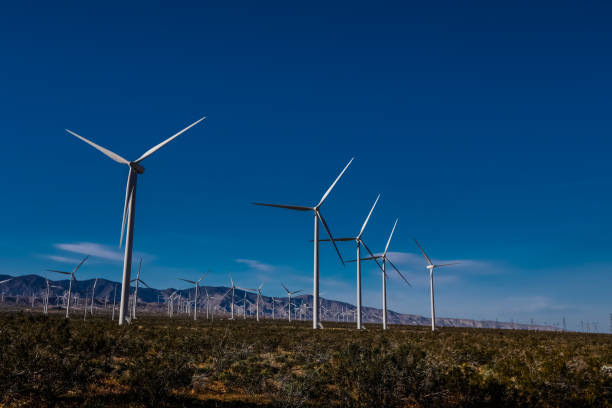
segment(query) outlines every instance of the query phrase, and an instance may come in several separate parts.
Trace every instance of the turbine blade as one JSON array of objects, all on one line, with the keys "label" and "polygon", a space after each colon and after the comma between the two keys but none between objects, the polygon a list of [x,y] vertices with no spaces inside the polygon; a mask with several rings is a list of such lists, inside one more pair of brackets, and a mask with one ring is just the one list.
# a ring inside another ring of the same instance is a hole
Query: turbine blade
[{"label": "turbine blade", "polygon": [[120,163],[129,165],[129,161],[115,153],[105,148],[100,146],[93,142],[71,131],[72,130],[64,129],[69,133],[85,142],[115,161]]},{"label": "turbine blade", "polygon": [[126,218],[128,210],[128,206],[130,202],[132,193],[132,189],[130,188],[132,185],[132,172],[134,171],[130,166],[130,169],[126,186],[126,192],[123,213],[121,230],[120,239],[120,243],[119,248],[123,247],[122,246],[122,242],[125,229]]},{"label": "turbine blade", "polygon": [[148,288],[151,288],[147,283],[140,279],[137,280]]},{"label": "turbine blade", "polygon": [[441,267],[449,266],[458,264],[461,262],[451,262],[453,263],[448,263],[444,264],[434,265],[436,268]]},{"label": "turbine blade", "polygon": [[177,278],[180,280],[183,280],[184,281],[195,285],[196,283],[197,282],[181,278]]},{"label": "turbine blade", "polygon": [[329,228],[326,222],[323,217],[317,209],[315,212],[322,223],[327,232],[328,235],[338,255],[341,262],[342,262],[343,266],[345,265],[344,261],[337,246]]},{"label": "turbine blade", "polygon": [[397,218],[392,229],[392,230],[387,242],[383,255],[384,256],[386,255],[387,251],[396,227],[398,220]]},{"label": "turbine blade", "polygon": [[233,288],[231,288],[226,292],[225,293],[221,298],[223,298],[232,291]]},{"label": "turbine blade", "polygon": [[[360,258],[361,261],[371,260],[375,260],[381,257],[379,256],[369,256],[371,257]],[[349,262],[355,262],[357,261],[356,259],[354,260],[346,261]]]},{"label": "turbine blade", "polygon": [[281,208],[290,209],[300,211],[310,211],[314,209],[311,207],[302,206],[286,205],[275,204],[259,203],[251,203],[254,205],[261,206],[265,206]]},{"label": "turbine blade", "polygon": [[424,250],[416,239],[414,239],[415,242],[418,247],[427,261],[429,265],[433,265],[432,261],[430,259],[427,255]]},{"label": "turbine blade", "polygon": [[88,258],[90,256],[86,256],[76,267],[72,273],[73,273],[73,274],[77,272],[77,271],[84,263]]},{"label": "turbine blade", "polygon": [[258,288],[258,290],[261,290],[262,286],[263,287],[265,283],[264,281]]},{"label": "turbine blade", "polygon": [[413,287],[412,286],[408,280],[405,277],[393,263],[387,258],[386,259],[386,260],[395,270],[406,283],[411,287]]},{"label": "turbine blade", "polygon": [[355,158],[351,158],[347,165],[345,167],[332,184],[325,193],[321,199],[317,207],[321,206],[324,201],[330,193],[336,184],[345,172],[354,159]]},{"label": "turbine blade", "polygon": [[71,272],[68,272],[56,270],[47,269],[47,271],[49,271],[62,274],[71,275]]},{"label": "turbine blade", "polygon": [[191,128],[205,119],[207,118],[202,116],[202,118],[193,123],[177,133],[150,149],[146,152],[139,158],[134,162],[138,163],[151,155],[165,145],[177,137]]},{"label": "turbine blade", "polygon": [[[346,237],[344,238],[335,238],[334,241],[339,242],[352,241],[356,239],[355,237]],[[329,239],[319,239],[319,242],[327,242],[332,241]],[[309,242],[313,242],[315,240],[309,240]]]},{"label": "turbine blade", "polygon": [[8,282],[13,279],[5,279],[7,280],[0,281],[0,284],[3,284]]},{"label": "turbine blade", "polygon": [[207,275],[209,272],[208,270],[205,274],[203,274],[201,278],[197,281],[198,283],[202,281]]},{"label": "turbine blade", "polygon": [[358,235],[358,237],[359,239],[362,235],[368,222],[375,207],[380,197],[380,194],[379,194],[376,199],[360,231]]},{"label": "turbine blade", "polygon": [[293,294],[291,295],[302,292],[304,290],[298,290],[290,293]]},{"label": "turbine blade", "polygon": [[361,244],[363,244],[363,245],[366,250],[375,261],[381,271],[385,272],[382,267],[378,260],[381,257],[379,256],[375,256],[371,250],[369,248],[364,241],[360,239]]}]

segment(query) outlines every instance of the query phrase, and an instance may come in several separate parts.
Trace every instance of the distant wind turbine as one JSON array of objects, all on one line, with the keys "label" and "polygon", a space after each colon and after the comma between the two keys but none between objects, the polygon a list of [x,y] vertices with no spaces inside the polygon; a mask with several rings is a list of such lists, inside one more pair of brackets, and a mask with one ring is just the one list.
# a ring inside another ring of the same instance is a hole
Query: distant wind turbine
[{"label": "distant wind turbine", "polygon": [[256,301],[256,319],[259,323],[259,302],[262,297],[261,293],[261,289],[264,285],[264,283],[263,283],[257,288],[238,288],[245,291],[257,292]]},{"label": "distant wind turbine", "polygon": [[430,271],[430,295],[431,317],[431,323],[432,331],[435,331],[435,313],[434,290],[434,269],[458,264],[460,262],[455,262],[443,264],[434,264],[430,259],[416,239],[413,239],[425,258],[428,264],[426,268]]},{"label": "distant wind turbine", "polygon": [[73,270],[72,272],[68,272],[48,269],[47,271],[63,274],[68,275],[70,276],[68,294],[67,301],[66,314],[66,318],[69,318],[70,306],[71,291],[72,285],[73,280],[76,281],[75,277],[75,274],[78,270],[88,258],[88,256],[86,256]]},{"label": "distant wind turbine", "polygon": [[302,291],[301,289],[296,291],[289,291],[289,290],[285,285],[281,283],[282,287],[284,288],[288,295],[288,321],[291,322],[291,296],[298,293]]},{"label": "distant wind turbine", "polygon": [[135,206],[137,178],[138,174],[144,173],[144,168],[139,164],[145,159],[162,147],[200,122],[205,119],[205,116],[147,151],[139,158],[134,161],[130,161],[111,151],[94,143],[70,130],[66,129],[67,132],[78,138],[101,152],[116,162],[123,164],[128,165],[130,169],[128,177],[124,207],[120,240],[119,246],[121,247],[127,218],[126,245],[125,248],[121,295],[119,315],[119,325],[122,325],[129,314],[128,306],[132,260],[133,234],[134,228]]},{"label": "distant wind turbine", "polygon": [[275,204],[257,203],[253,203],[254,205],[274,207],[282,208],[299,211],[312,211],[314,214],[314,261],[313,292],[313,329],[317,329],[320,327],[319,310],[319,220],[321,221],[336,251],[341,262],[344,266],[344,261],[330,231],[328,226],[320,211],[321,206],[332,190],[354,159],[352,157],[349,162],[325,193],[317,205],[313,207]]},{"label": "distant wind turbine", "polygon": [[231,283],[231,289],[230,287],[231,293],[231,318],[229,319],[233,320],[234,318],[234,299],[236,286],[233,280],[231,273],[229,273],[229,275]]},{"label": "distant wind turbine", "polygon": [[90,316],[93,317],[93,310],[95,295],[95,289],[97,284],[98,278],[96,278],[93,285],[92,290],[92,296],[90,312]]},{"label": "distant wind turbine", "polygon": [[131,280],[130,283],[134,283],[135,281],[135,289],[133,297],[132,310],[132,319],[136,320],[136,316],[137,304],[138,296],[139,284],[141,283],[148,288],[151,288],[148,284],[141,279],[140,280],[140,275],[142,264],[142,259],[141,257],[139,264],[139,266],[136,279]]},{"label": "distant wind turbine", "polygon": [[204,278],[208,273],[207,271],[199,280],[195,281],[179,278],[179,279],[192,284],[195,285],[195,290],[194,309],[194,320],[197,320],[197,306],[199,290],[199,284]]}]

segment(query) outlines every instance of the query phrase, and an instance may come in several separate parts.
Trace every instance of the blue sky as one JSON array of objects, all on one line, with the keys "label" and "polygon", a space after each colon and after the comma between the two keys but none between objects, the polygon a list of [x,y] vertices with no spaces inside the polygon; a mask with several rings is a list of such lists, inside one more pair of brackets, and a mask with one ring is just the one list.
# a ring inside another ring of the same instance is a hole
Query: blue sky
[{"label": "blue sky", "polygon": [[[437,300],[439,316],[559,323],[564,315],[571,329],[581,320],[597,321],[603,331],[609,324],[612,261],[610,149],[611,42],[610,6],[601,1],[588,4],[520,2],[505,6],[484,2],[420,4],[404,2],[377,4],[366,2],[290,4],[284,2],[154,3],[54,4],[40,2],[5,6],[0,14],[1,84],[0,134],[5,142],[0,152],[0,184],[4,189],[0,219],[0,274],[41,273],[47,267],[67,267],[84,252],[96,255],[80,272],[83,278],[98,276],[120,280],[121,260],[118,244],[127,170],[63,131],[67,127],[128,158],[135,159],[152,146],[204,115],[209,118],[143,162],[147,170],[138,180],[135,251],[144,257],[143,277],[156,287],[181,287],[177,277],[193,278],[210,269],[209,285],[227,284],[230,270],[240,285],[252,286],[263,280],[266,295],[282,295],[280,283],[312,291],[312,220],[310,215],[252,206],[253,201],[314,205],[351,156],[356,159],[322,208],[334,235],[356,234],[378,192],[382,195],[364,237],[374,250],[381,251],[396,216],[400,219],[391,247],[392,257],[415,285],[411,290],[393,276],[389,289],[389,306],[400,312],[428,315],[427,271],[411,238],[417,237],[435,260],[462,260],[462,266],[439,271]],[[341,267],[332,249],[325,246],[321,256],[321,296],[355,302],[354,266]],[[364,268],[365,304],[380,307],[380,273],[371,265]],[[354,257],[353,245],[341,246],[345,259]]]}]

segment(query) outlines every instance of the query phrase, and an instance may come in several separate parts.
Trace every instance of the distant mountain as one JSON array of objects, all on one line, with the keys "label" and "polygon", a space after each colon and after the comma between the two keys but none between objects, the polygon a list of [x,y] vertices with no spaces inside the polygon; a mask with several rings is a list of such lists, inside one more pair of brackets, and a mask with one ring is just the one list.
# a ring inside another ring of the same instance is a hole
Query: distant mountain
[{"label": "distant mountain", "polygon": [[[31,305],[32,301],[39,306],[46,290],[46,278],[36,275],[26,275],[20,276],[0,275],[0,281],[11,279],[0,286],[0,294],[5,305]],[[164,303],[175,293],[175,303],[184,303],[194,299],[195,288],[177,290],[173,288],[159,289],[148,288],[141,285],[138,292],[139,307],[146,307]],[[503,322],[453,318],[436,318],[436,324],[440,326],[457,327],[546,330],[550,331],[557,330],[557,327]],[[201,286],[199,300],[202,314],[206,312],[207,294],[210,303],[208,307],[216,313],[229,314],[231,309],[231,288],[223,286],[218,287]],[[322,314],[322,321],[354,321],[356,307],[349,303],[321,298]],[[95,290],[96,305],[112,304],[116,289],[116,302],[119,303],[121,283],[98,278]],[[263,295],[259,304],[261,314],[271,318],[274,304],[274,313],[276,318],[287,318],[288,297],[275,298]],[[257,294],[237,289],[234,292],[234,309],[237,316],[244,316],[243,304],[247,305],[246,316],[254,316]],[[311,306],[313,299],[311,295],[292,296],[292,318],[308,320],[312,318]],[[389,310],[387,316],[389,324],[420,325],[430,325],[431,319],[418,315],[399,313]],[[95,279],[73,281],[72,294],[77,299],[90,298]],[[50,281],[50,304],[54,304],[68,291],[69,279]],[[368,323],[379,323],[382,319],[382,309],[363,307],[363,322]],[[131,287],[130,293],[134,293],[134,287]]]}]

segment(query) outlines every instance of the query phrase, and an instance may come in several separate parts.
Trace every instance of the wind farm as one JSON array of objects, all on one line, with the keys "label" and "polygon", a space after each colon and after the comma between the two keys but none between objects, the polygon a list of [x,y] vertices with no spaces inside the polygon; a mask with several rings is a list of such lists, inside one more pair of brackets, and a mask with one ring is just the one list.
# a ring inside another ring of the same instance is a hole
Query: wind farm
[{"label": "wind farm", "polygon": [[255,3],[240,1],[217,6],[203,2],[146,4],[12,2],[0,12],[3,56],[0,168],[0,384],[0,407],[237,408],[602,407],[612,407],[612,182],[609,153],[612,149],[609,95],[612,90],[608,4],[478,3]]}]

